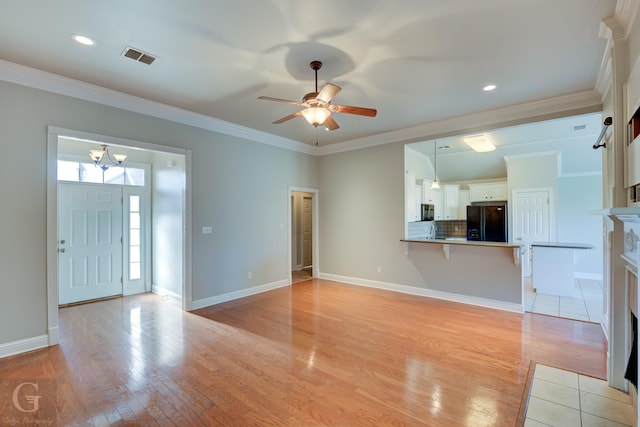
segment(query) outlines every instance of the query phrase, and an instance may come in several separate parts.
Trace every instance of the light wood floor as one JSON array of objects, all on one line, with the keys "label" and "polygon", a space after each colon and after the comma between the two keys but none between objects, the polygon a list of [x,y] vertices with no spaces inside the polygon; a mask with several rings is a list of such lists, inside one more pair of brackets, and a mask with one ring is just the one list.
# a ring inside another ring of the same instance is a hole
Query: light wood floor
[{"label": "light wood floor", "polygon": [[599,325],[539,315],[510,313],[314,279],[273,291],[185,314],[176,304],[155,295],[143,295],[66,308],[60,311],[61,345],[0,360],[0,420],[25,416],[12,406],[10,394],[21,381],[39,382],[40,408],[31,418],[50,419],[60,425],[292,426],[515,426],[531,360],[600,378],[605,376],[605,341]]}]

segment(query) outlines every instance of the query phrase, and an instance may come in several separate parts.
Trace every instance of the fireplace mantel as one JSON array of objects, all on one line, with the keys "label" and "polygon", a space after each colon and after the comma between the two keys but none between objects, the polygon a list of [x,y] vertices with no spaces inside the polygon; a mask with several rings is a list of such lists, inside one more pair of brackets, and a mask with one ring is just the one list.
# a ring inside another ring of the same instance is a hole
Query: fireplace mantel
[{"label": "fireplace mantel", "polygon": [[617,219],[623,222],[633,222],[640,223],[640,207],[620,207],[618,208],[611,208],[595,211],[590,212],[591,214],[598,215],[607,216],[613,219]]}]

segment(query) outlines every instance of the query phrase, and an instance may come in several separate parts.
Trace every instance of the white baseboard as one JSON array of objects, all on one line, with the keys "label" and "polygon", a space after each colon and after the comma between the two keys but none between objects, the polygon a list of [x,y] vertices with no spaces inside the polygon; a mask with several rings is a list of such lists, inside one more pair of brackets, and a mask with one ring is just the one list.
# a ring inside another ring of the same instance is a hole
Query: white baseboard
[{"label": "white baseboard", "polygon": [[57,326],[55,327],[50,327],[48,331],[48,344],[49,346],[58,345],[59,343],[59,335],[58,328]]},{"label": "white baseboard", "polygon": [[603,277],[602,273],[594,273],[574,272],[574,277],[578,279],[585,279],[602,281]]},{"label": "white baseboard", "polygon": [[49,346],[49,337],[46,335],[42,335],[34,337],[20,340],[0,345],[0,358],[11,356],[17,354],[39,349],[44,348]]},{"label": "white baseboard", "polygon": [[470,296],[428,289],[377,281],[323,273],[319,273],[318,277],[324,279],[350,284],[381,289],[414,295],[444,300],[466,304],[520,313],[524,313],[524,308],[523,304],[519,304],[479,297]]},{"label": "white baseboard", "polygon": [[265,292],[290,285],[289,279],[279,281],[257,286],[212,297],[192,301],[191,310],[194,310],[229,301]]},{"label": "white baseboard", "polygon": [[161,287],[154,285],[152,287],[152,293],[162,296],[165,296],[179,303],[182,303],[182,295],[179,294]]}]

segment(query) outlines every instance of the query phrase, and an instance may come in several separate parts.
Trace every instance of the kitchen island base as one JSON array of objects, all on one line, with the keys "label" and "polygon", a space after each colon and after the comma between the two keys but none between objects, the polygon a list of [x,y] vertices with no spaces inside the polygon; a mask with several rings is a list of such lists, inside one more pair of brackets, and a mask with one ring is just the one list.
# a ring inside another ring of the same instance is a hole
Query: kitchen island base
[{"label": "kitchen island base", "polygon": [[443,298],[512,311],[523,312],[524,285],[520,260],[522,248],[520,244],[458,240],[420,239],[402,240],[405,247],[405,253],[415,270],[416,282],[410,287],[426,288],[427,293],[455,296],[454,298]]}]

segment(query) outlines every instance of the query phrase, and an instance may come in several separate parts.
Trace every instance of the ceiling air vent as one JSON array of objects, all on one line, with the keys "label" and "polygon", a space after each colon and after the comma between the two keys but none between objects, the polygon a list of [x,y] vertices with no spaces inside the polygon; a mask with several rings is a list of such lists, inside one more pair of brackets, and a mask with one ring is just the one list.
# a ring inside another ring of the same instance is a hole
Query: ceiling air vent
[{"label": "ceiling air vent", "polygon": [[586,124],[581,124],[583,125],[577,125],[572,127],[573,131],[585,130],[584,129],[586,128]]},{"label": "ceiling air vent", "polygon": [[157,58],[152,55],[130,47],[126,47],[122,54],[126,57],[148,65],[151,65]]}]

